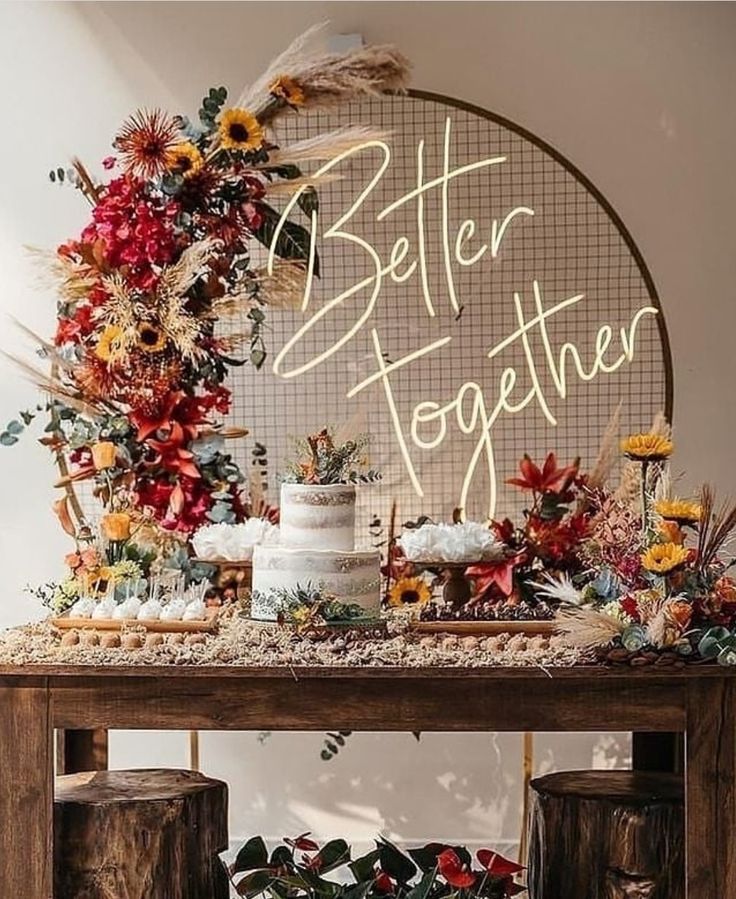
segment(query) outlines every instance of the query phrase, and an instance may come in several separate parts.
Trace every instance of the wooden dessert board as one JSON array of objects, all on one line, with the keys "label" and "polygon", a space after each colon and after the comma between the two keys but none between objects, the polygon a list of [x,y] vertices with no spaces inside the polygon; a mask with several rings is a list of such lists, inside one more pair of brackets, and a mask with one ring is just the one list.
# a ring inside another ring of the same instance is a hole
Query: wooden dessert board
[{"label": "wooden dessert board", "polygon": [[217,630],[218,620],[216,614],[206,620],[194,621],[173,620],[169,621],[155,620],[74,618],[66,616],[55,617],[51,619],[52,625],[63,630],[72,629],[110,631],[120,631],[125,628],[142,627],[148,632],[169,633],[211,633]]},{"label": "wooden dessert board", "polygon": [[416,632],[430,634],[438,634],[442,633],[466,636],[497,636],[503,634],[537,636],[550,636],[556,632],[557,623],[553,620],[496,620],[492,621],[434,621],[430,622],[420,621],[411,622],[411,630]]}]

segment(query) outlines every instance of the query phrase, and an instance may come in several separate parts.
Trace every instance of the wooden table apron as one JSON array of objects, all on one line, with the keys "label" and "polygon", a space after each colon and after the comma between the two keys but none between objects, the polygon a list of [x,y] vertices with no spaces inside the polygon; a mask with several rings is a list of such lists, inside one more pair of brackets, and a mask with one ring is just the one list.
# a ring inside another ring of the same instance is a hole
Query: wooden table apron
[{"label": "wooden table apron", "polygon": [[95,668],[83,666],[0,667],[0,895],[29,899],[50,899],[52,892],[53,729],[311,730],[420,731],[628,731],[646,733],[684,733],[687,810],[687,878],[689,899],[736,899],[736,679],[729,671],[716,667],[694,667],[678,671],[576,669],[355,669]]}]

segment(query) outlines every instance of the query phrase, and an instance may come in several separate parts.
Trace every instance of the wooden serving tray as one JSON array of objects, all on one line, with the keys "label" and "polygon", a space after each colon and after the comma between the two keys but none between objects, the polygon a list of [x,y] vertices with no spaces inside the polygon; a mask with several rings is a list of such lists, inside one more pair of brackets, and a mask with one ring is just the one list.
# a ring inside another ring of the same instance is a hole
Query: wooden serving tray
[{"label": "wooden serving tray", "polygon": [[434,634],[445,633],[466,636],[495,636],[503,634],[537,636],[549,636],[555,633],[557,624],[554,620],[515,620],[503,621],[495,620],[493,621],[434,621],[430,622],[420,621],[411,622],[410,629],[419,633]]},{"label": "wooden serving tray", "polygon": [[70,629],[110,631],[121,631],[125,627],[144,627],[148,632],[169,633],[211,633],[217,630],[217,614],[207,620],[189,621],[175,620],[171,621],[127,619],[106,619],[74,618],[66,616],[52,618],[51,623],[56,627],[63,630]]}]

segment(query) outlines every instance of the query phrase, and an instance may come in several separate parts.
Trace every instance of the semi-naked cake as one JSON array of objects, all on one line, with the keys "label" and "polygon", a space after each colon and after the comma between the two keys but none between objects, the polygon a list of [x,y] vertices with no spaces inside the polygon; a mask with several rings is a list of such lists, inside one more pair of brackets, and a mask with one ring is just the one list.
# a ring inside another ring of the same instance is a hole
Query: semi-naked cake
[{"label": "semi-naked cake", "polygon": [[280,518],[281,542],[275,546],[255,546],[253,556],[252,617],[261,620],[276,620],[288,594],[298,588],[315,588],[345,603],[360,605],[368,615],[377,614],[380,608],[380,553],[376,551],[355,551],[355,487],[351,485],[314,485],[289,483],[282,485]]}]

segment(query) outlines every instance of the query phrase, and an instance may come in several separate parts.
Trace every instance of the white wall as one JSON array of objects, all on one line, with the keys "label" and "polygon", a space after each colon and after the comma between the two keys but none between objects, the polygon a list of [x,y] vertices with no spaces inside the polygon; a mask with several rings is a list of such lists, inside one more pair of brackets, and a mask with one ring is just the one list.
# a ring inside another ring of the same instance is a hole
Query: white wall
[{"label": "white wall", "polygon": [[[32,291],[34,272],[21,251],[22,244],[51,246],[77,231],[86,216],[78,195],[49,186],[45,172],[75,153],[94,162],[106,155],[108,140],[123,117],[141,104],[194,110],[204,88],[222,82],[234,90],[259,72],[271,56],[307,25],[330,18],[336,32],[361,32],[368,41],[394,41],[415,61],[414,85],[473,101],[519,122],[560,149],[594,181],[621,214],[647,260],[663,300],[675,355],[678,458],[691,483],[711,478],[728,493],[736,486],[732,467],[733,405],[730,394],[736,368],[732,336],[736,323],[734,238],[736,117],[734,113],[736,11],[731,3],[378,3],[139,3],[5,3],[0,6],[0,74],[3,98],[0,125],[0,261],[2,310],[46,334],[53,325],[53,297]],[[251,734],[203,735],[203,760],[207,770],[232,782],[234,835],[260,831],[276,836],[304,829],[367,840],[378,828],[404,839],[440,838],[514,841],[518,828],[520,739],[513,737],[427,735],[418,746],[410,735],[355,737],[349,749],[329,765],[318,761],[319,736],[273,735],[262,747]],[[17,624],[40,611],[20,592],[24,584],[56,576],[66,543],[49,514],[53,469],[44,449],[27,440],[14,449],[1,449],[0,550],[5,587],[0,605],[0,624]],[[539,768],[623,763],[627,744],[615,737],[538,737],[537,754]],[[115,737],[114,764],[185,764],[186,734]],[[35,393],[8,365],[2,364],[0,420],[35,401]],[[12,351],[20,341],[3,321],[0,343]]]}]

